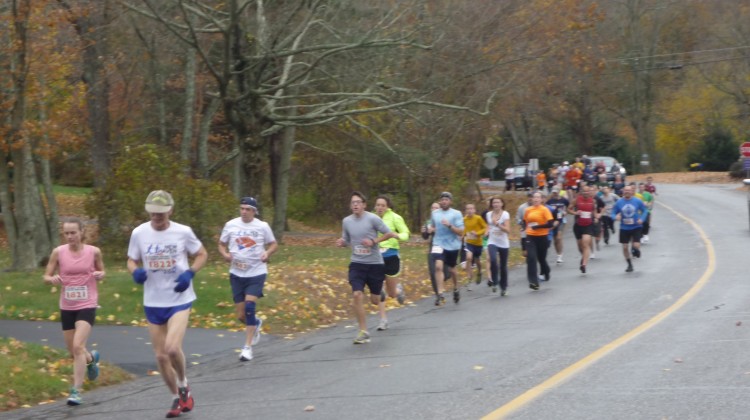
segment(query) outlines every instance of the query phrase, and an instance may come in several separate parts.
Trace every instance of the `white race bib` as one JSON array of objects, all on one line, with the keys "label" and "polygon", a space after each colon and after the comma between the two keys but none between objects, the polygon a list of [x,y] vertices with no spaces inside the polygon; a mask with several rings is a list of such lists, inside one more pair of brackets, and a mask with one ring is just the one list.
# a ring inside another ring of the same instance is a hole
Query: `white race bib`
[{"label": "white race bib", "polygon": [[538,225],[538,223],[536,222],[529,222],[528,225],[529,227],[533,227]]},{"label": "white race bib", "polygon": [[585,211],[581,211],[580,216],[580,218],[587,219],[593,218],[592,217],[592,213],[590,212]]},{"label": "white race bib", "polygon": [[88,287],[85,285],[81,286],[66,286],[64,292],[65,299],[70,300],[76,301],[80,301],[88,299]]},{"label": "white race bib", "polygon": [[634,219],[632,218],[623,218],[622,222],[624,223],[622,224],[630,225],[634,224]]},{"label": "white race bib", "polygon": [[443,252],[443,248],[439,246],[432,246],[431,251],[431,253],[436,254],[442,254]]},{"label": "white race bib", "polygon": [[236,269],[241,271],[245,271],[249,269],[250,265],[247,261],[243,260],[233,259],[231,263],[232,267]]},{"label": "white race bib", "polygon": [[149,270],[167,270],[173,268],[176,262],[171,255],[150,255],[145,258],[146,264],[146,268]]},{"label": "white race bib", "polygon": [[371,249],[370,247],[366,247],[362,245],[355,245],[353,248],[353,253],[356,255],[363,255],[361,256],[370,255],[371,253]]}]

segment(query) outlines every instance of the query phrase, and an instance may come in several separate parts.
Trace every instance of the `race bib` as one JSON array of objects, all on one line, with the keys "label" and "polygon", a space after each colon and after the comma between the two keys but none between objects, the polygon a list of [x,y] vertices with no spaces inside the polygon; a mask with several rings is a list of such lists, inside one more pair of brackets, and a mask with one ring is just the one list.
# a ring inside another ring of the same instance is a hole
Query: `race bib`
[{"label": "race bib", "polygon": [[432,246],[431,251],[431,253],[436,254],[442,254],[443,252],[443,248],[439,246]]},{"label": "race bib", "polygon": [[591,212],[583,211],[580,214],[580,218],[587,219],[588,219],[592,218],[592,214]]},{"label": "race bib", "polygon": [[477,238],[477,234],[474,232],[470,232],[468,233],[467,234],[467,238],[472,240]]},{"label": "race bib", "polygon": [[173,268],[176,262],[171,255],[150,255],[146,257],[146,268],[150,270],[160,270],[169,269]]},{"label": "race bib", "polygon": [[533,227],[538,225],[538,223],[536,222],[529,222],[528,225],[529,227]]},{"label": "race bib", "polygon": [[627,225],[631,225],[634,224],[634,218],[623,218],[622,223]]},{"label": "race bib", "polygon": [[68,300],[79,301],[88,299],[88,287],[85,285],[81,286],[66,286],[64,292],[64,297]]},{"label": "race bib", "polygon": [[362,245],[357,245],[353,247],[353,253],[356,255],[364,256],[372,254],[371,253],[371,249],[370,247],[366,247]]},{"label": "race bib", "polygon": [[241,271],[245,271],[249,269],[250,264],[247,261],[243,260],[233,259],[231,263],[232,267],[236,269]]}]

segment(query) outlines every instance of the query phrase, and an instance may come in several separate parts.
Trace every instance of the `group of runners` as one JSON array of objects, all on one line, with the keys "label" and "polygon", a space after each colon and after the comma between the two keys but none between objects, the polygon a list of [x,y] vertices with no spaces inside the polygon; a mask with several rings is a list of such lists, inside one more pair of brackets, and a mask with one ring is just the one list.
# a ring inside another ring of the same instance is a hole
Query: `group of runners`
[{"label": "group of runners", "polygon": [[[194,408],[194,400],[188,382],[182,345],[195,295],[192,280],[207,262],[208,253],[190,227],[170,220],[175,204],[169,192],[158,190],[148,194],[144,207],[150,219],[133,230],[128,249],[127,267],[135,283],[142,285],[144,310],[159,372],[172,396],[167,418],[175,417]],[[628,272],[633,271],[632,258],[640,258],[640,240],[646,241],[655,188],[650,181],[644,184],[623,186],[623,196],[619,197],[606,186],[600,187],[585,185],[565,191],[555,185],[548,196],[543,189],[528,193],[528,201],[519,207],[515,220],[521,231],[522,250],[526,258],[529,287],[538,291],[540,281],[550,280],[551,269],[546,260],[547,250],[554,245],[559,265],[563,262],[562,236],[569,216],[574,216],[573,229],[581,256],[580,268],[583,274],[602,237],[607,244],[617,219]],[[502,197],[490,197],[486,211],[479,214],[474,204],[466,204],[465,215],[453,207],[453,195],[444,191],[431,207],[430,217],[422,228],[422,237],[429,240],[428,265],[437,307],[445,304],[446,289],[450,286],[454,303],[459,304],[462,282],[457,267],[462,256],[467,283],[480,282],[482,277],[481,254],[487,253],[487,285],[502,296],[508,295],[508,257],[510,248],[511,218]],[[409,240],[410,232],[402,217],[393,211],[390,198],[378,195],[374,203],[374,213],[368,212],[366,195],[354,191],[349,200],[351,214],[342,220],[342,235],[336,241],[337,246],[352,249],[348,277],[352,292],[352,307],[359,329],[353,344],[370,342],[365,308],[366,286],[370,302],[379,307],[380,318],[377,331],[389,328],[384,304],[388,296],[403,304],[405,300],[404,287],[397,281],[400,271],[399,242]],[[99,375],[99,352],[86,349],[98,308],[97,283],[106,277],[101,250],[84,242],[84,223],[78,219],[68,219],[61,224],[66,243],[53,250],[43,276],[45,282],[60,287],[60,305],[63,336],[74,363],[73,382],[67,402],[71,407],[83,403],[81,393],[84,377],[94,381]],[[229,264],[229,276],[237,318],[245,325],[245,339],[239,357],[242,363],[253,359],[253,346],[260,340],[262,320],[256,316],[256,303],[262,296],[268,271],[267,262],[277,249],[277,243],[269,224],[259,219],[259,202],[253,197],[242,197],[239,203],[239,216],[224,224],[217,246],[219,254]]]},{"label": "group of runners", "polygon": [[[185,358],[182,347],[188,324],[192,303],[197,298],[191,281],[207,262],[208,253],[190,227],[170,220],[175,204],[171,195],[162,189],[150,193],[144,203],[150,220],[138,226],[132,232],[128,249],[127,267],[135,283],[143,286],[143,303],[149,333],[159,372],[172,396],[171,405],[165,417],[172,418],[192,410],[195,402],[188,384]],[[98,363],[100,356],[96,350],[87,351],[87,342],[94,324],[98,305],[97,283],[105,278],[102,254],[98,248],[83,243],[84,225],[79,219],[68,219],[61,224],[66,243],[54,249],[51,255],[44,274],[44,282],[61,287],[60,306],[63,333],[67,347],[74,361],[74,379],[66,404],[73,406],[82,404],[81,390],[85,376],[94,381],[99,373]],[[268,224],[258,219],[259,211],[257,200],[252,197],[242,197],[239,204],[240,216],[227,222],[223,228],[217,245],[218,251],[229,266],[229,276],[237,318],[246,325],[245,341],[238,360],[245,362],[253,358],[252,348],[260,339],[262,320],[256,317],[256,302],[262,296],[267,273],[267,261],[277,249],[277,243]]]}]

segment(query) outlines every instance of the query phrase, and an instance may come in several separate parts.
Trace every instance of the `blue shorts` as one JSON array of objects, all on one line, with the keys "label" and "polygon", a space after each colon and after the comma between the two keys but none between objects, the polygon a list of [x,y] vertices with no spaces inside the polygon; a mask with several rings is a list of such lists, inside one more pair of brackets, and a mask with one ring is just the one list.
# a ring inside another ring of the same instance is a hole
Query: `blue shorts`
[{"label": "blue shorts", "polygon": [[189,310],[192,306],[192,302],[172,307],[144,307],[144,311],[147,319],[149,323],[157,325],[163,325],[167,323],[171,317],[177,313],[187,309]]},{"label": "blue shorts", "polygon": [[477,259],[482,256],[483,247],[481,246],[476,245],[468,243],[467,242],[464,246],[466,251],[471,252],[474,258]]},{"label": "blue shorts", "polygon": [[230,280],[234,303],[240,303],[245,301],[247,295],[258,297],[258,298],[263,297],[263,289],[267,275],[266,273],[252,277],[240,277],[230,273]]},{"label": "blue shorts", "polygon": [[385,264],[369,264],[357,263],[351,262],[349,268],[348,279],[353,292],[359,291],[364,292],[364,287],[366,284],[372,295],[380,295],[385,277]]}]

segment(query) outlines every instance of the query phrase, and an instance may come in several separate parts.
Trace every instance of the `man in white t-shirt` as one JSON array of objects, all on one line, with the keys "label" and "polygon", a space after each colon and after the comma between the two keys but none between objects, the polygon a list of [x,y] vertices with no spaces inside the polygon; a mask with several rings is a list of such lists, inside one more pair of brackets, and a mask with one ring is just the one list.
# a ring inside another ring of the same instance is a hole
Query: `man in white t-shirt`
[{"label": "man in white t-shirt", "polygon": [[268,272],[267,263],[270,257],[277,249],[277,243],[270,227],[267,223],[256,218],[259,214],[258,205],[256,199],[252,197],[243,197],[240,201],[240,216],[227,222],[222,231],[218,245],[218,249],[224,260],[230,263],[230,281],[237,318],[246,325],[246,337],[245,344],[240,354],[240,361],[248,361],[252,359],[252,346],[259,341],[262,324],[262,320],[256,317],[256,305],[258,298],[263,296],[263,289]]},{"label": "man in white t-shirt", "polygon": [[[144,311],[149,324],[149,332],[160,374],[173,396],[172,405],[166,417],[171,418],[193,409],[194,401],[187,383],[185,358],[182,349],[182,342],[188,325],[190,310],[196,297],[191,283],[194,276],[207,262],[207,252],[190,227],[169,220],[175,203],[167,191],[157,190],[151,192],[146,199],[145,208],[151,220],[133,229],[129,243],[127,267],[136,283],[144,285]],[[193,257],[193,262],[190,266],[188,256]]]}]

